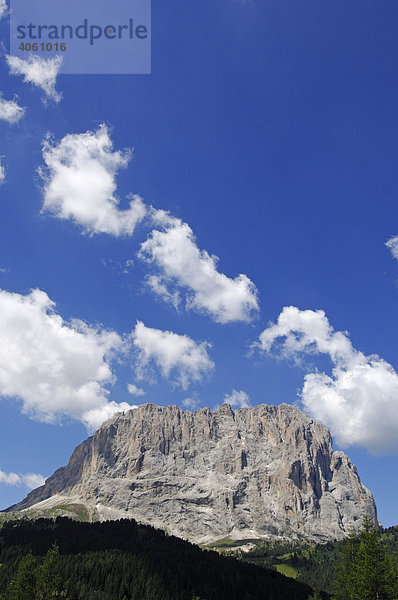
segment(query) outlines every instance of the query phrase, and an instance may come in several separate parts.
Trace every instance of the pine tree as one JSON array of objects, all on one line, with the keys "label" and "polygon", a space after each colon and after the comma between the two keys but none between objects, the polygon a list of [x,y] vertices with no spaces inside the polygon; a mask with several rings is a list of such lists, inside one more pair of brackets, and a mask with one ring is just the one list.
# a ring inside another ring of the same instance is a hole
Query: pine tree
[{"label": "pine tree", "polygon": [[62,589],[62,578],[60,570],[61,565],[60,562],[59,548],[55,543],[47,552],[42,564],[37,568],[36,587],[36,596],[33,596],[38,600],[47,600],[50,598],[64,597],[65,595]]},{"label": "pine tree", "polygon": [[398,596],[396,572],[391,560],[387,554],[378,534],[369,518],[365,516],[362,530],[357,538],[352,531],[344,547],[342,559],[337,571],[335,600],[396,600]]},{"label": "pine tree", "polygon": [[359,600],[394,600],[395,596],[394,590],[395,576],[393,566],[390,558],[386,553],[384,546],[381,544],[380,539],[370,520],[366,517],[364,520],[363,529],[360,534],[360,541],[357,556],[356,573],[358,596]]},{"label": "pine tree", "polygon": [[351,529],[343,549],[342,558],[337,568],[337,574],[335,584],[336,591],[335,596],[335,600],[357,600],[357,583],[356,579],[357,557],[359,544],[359,540],[354,530]]},{"label": "pine tree", "polygon": [[28,554],[22,558],[19,565],[16,573],[9,585],[8,594],[8,598],[11,600],[31,600],[35,598],[36,572],[37,559],[32,554]]},{"label": "pine tree", "polygon": [[319,591],[318,590],[314,590],[314,594],[308,597],[308,600],[322,600],[322,597]]}]

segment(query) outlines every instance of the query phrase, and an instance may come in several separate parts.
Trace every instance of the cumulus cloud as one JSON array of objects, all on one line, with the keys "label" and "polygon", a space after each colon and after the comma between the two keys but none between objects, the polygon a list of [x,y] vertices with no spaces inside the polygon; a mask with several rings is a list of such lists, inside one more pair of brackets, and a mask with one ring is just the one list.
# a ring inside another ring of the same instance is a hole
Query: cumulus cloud
[{"label": "cumulus cloud", "polygon": [[8,122],[11,124],[18,122],[25,112],[25,108],[19,106],[16,101],[5,100],[0,92],[0,119]]},{"label": "cumulus cloud", "polygon": [[133,344],[137,352],[137,375],[140,380],[146,376],[151,365],[156,365],[165,379],[173,378],[174,383],[185,389],[193,382],[199,381],[214,368],[214,364],[210,359],[207,353],[207,349],[211,345],[207,342],[198,343],[185,335],[180,335],[170,331],[164,331],[147,327],[142,322],[138,321],[132,335]]},{"label": "cumulus cloud", "polygon": [[181,299],[179,288],[185,290],[185,308],[206,313],[219,323],[238,321],[249,322],[259,307],[256,287],[246,275],[242,274],[232,279],[217,270],[218,257],[209,255],[207,251],[198,249],[193,232],[187,224],[163,211],[152,211],[152,221],[161,228],[154,229],[140,248],[139,257],[157,268],[158,272],[148,277],[147,282],[153,292],[176,308],[180,305]]},{"label": "cumulus cloud", "polygon": [[139,397],[145,395],[145,391],[141,388],[138,387],[134,384],[129,384],[131,383],[127,384],[127,387],[129,394]]},{"label": "cumulus cloud", "polygon": [[1,158],[0,161],[0,185],[5,181],[6,173],[4,166],[1,163]]},{"label": "cumulus cloud", "polygon": [[240,408],[245,407],[250,407],[250,400],[248,394],[242,390],[238,391],[233,388],[231,394],[224,394],[224,403],[228,403],[232,407],[236,407]]},{"label": "cumulus cloud", "polygon": [[62,57],[58,56],[53,58],[46,59],[39,56],[31,55],[27,60],[12,56],[7,56],[7,61],[10,69],[10,73],[14,75],[22,75],[24,78],[24,82],[30,83],[41,88],[45,93],[47,97],[58,103],[63,96],[55,89],[56,80],[62,61]]},{"label": "cumulus cloud", "polygon": [[306,354],[323,354],[329,356],[333,366],[331,374],[315,371],[306,374],[301,395],[302,404],[309,414],[329,427],[339,444],[343,446],[360,445],[375,453],[398,451],[398,375],[392,366],[377,355],[365,355],[353,347],[347,332],[334,331],[323,311],[301,310],[291,306],[283,309],[276,324],[272,324],[262,332],[255,346],[268,354],[276,348],[281,356],[299,359]]},{"label": "cumulus cloud", "polygon": [[26,295],[0,290],[0,395],[22,399],[22,411],[42,421],[53,422],[63,416],[69,416],[82,422],[89,428],[96,428],[116,412],[128,410],[132,407],[124,402],[120,404],[108,401],[109,392],[105,386],[113,383],[115,378],[110,365],[116,354],[125,351],[125,341],[115,332],[91,327],[82,321],[76,320],[66,322],[55,311],[55,305],[45,292],[37,289]]},{"label": "cumulus cloud", "polygon": [[393,236],[387,241],[385,245],[389,248],[393,257],[394,258],[398,260],[398,236]]},{"label": "cumulus cloud", "polygon": [[119,201],[116,196],[116,176],[119,169],[127,166],[131,157],[130,149],[123,152],[114,151],[108,128],[103,123],[96,132],[88,131],[86,133],[66,135],[57,145],[48,136],[43,143],[43,156],[46,167],[39,170],[44,182],[44,195],[43,210],[51,213],[56,217],[62,219],[70,219],[82,227],[88,234],[105,233],[116,236],[132,235],[136,226],[146,215],[146,207],[140,197],[136,195],[131,196],[128,210],[118,210]]},{"label": "cumulus cloud", "polygon": [[4,483],[10,485],[24,485],[30,489],[34,489],[45,484],[45,478],[40,474],[29,473],[25,474],[6,473],[0,470],[0,483]]},{"label": "cumulus cloud", "polygon": [[0,21],[6,14],[8,9],[7,6],[6,0],[0,0]]}]

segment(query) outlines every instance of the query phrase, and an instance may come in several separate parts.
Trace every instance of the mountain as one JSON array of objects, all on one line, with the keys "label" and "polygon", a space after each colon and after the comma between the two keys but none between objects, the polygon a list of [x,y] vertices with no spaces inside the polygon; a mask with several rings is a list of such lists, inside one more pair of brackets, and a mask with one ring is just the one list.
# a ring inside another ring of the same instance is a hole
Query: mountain
[{"label": "mountain", "polygon": [[226,537],[237,540],[270,537],[281,537],[321,542],[343,538],[351,527],[360,528],[363,515],[368,515],[377,526],[376,508],[372,494],[362,485],[355,466],[343,452],[333,450],[331,435],[325,426],[314,421],[295,406],[284,404],[277,406],[261,405],[234,411],[226,404],[211,412],[207,407],[191,413],[176,406],[161,407],[150,403],[133,410],[118,414],[103,424],[99,430],[75,449],[67,466],[60,468],[40,487],[30,493],[22,502],[10,507],[8,511],[31,509],[47,514],[59,508],[62,514],[75,510],[85,511],[90,519],[114,519],[130,517],[196,543],[209,543]]}]

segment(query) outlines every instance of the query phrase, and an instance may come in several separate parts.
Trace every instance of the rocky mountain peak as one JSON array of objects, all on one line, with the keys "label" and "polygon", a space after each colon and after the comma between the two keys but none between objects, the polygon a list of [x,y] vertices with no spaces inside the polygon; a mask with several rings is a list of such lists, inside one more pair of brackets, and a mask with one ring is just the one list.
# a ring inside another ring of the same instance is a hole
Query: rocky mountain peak
[{"label": "rocky mountain peak", "polygon": [[213,411],[203,408],[193,412],[178,407],[144,404],[136,409],[118,414],[103,424],[99,430],[75,449],[67,466],[60,468],[39,488],[9,510],[35,509],[40,510],[66,503],[84,505],[94,518],[112,518],[131,517],[192,541],[205,543],[227,537],[234,539],[276,537],[322,541],[344,537],[351,527],[360,527],[363,515],[367,515],[377,524],[375,504],[371,493],[362,485],[355,467],[345,453],[333,450],[331,435],[327,429],[294,406],[286,404],[276,406],[262,405],[234,410],[227,403]]}]

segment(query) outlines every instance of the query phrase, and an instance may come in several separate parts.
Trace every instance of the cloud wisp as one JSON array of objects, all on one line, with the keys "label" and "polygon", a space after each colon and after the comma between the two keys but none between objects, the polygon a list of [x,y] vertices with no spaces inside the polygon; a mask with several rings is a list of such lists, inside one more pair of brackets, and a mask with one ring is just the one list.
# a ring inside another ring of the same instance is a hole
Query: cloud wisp
[{"label": "cloud wisp", "polygon": [[8,10],[6,0],[0,0],[0,20],[7,14]]},{"label": "cloud wisp", "polygon": [[44,476],[40,474],[28,473],[26,474],[6,473],[0,469],[0,482],[9,485],[13,485],[17,486],[22,485],[26,486],[29,489],[34,489],[45,484],[45,480]]},{"label": "cloud wisp", "polygon": [[13,100],[5,100],[0,92],[0,120],[4,120],[11,124],[15,124],[21,119],[25,112],[25,108],[19,106],[17,102]]},{"label": "cloud wisp", "polygon": [[162,299],[177,308],[181,305],[181,290],[185,291],[185,308],[207,314],[217,322],[224,323],[237,321],[250,322],[259,308],[256,287],[246,275],[242,274],[232,279],[217,270],[217,257],[199,249],[194,235],[189,225],[163,211],[152,211],[152,222],[161,229],[154,229],[140,248],[139,258],[157,269],[157,272],[147,277],[147,283],[152,291]]},{"label": "cloud wisp", "polygon": [[124,352],[125,341],[115,332],[91,327],[82,321],[76,320],[66,322],[55,311],[55,305],[44,291],[36,289],[27,296],[0,290],[0,395],[22,399],[22,412],[44,422],[55,422],[66,416],[79,420],[89,428],[94,429],[100,426],[102,422],[117,412],[132,409],[125,401],[119,404],[108,400],[109,391],[106,386],[113,383],[115,378],[111,368],[111,361],[119,353]]},{"label": "cloud wisp", "polygon": [[0,185],[5,181],[6,175],[6,171],[4,166],[1,162],[1,157],[0,159]]},{"label": "cloud wisp", "polygon": [[196,411],[200,406],[200,399],[194,396],[192,397],[188,397],[183,400],[182,403],[183,408],[188,409],[186,410]]},{"label": "cloud wisp", "polygon": [[86,233],[93,234],[105,233],[115,236],[132,235],[137,225],[145,216],[146,208],[140,197],[136,195],[131,196],[128,210],[118,209],[119,200],[116,196],[116,177],[118,170],[127,166],[131,157],[131,151],[114,151],[108,128],[103,123],[96,132],[88,131],[82,134],[67,134],[57,145],[48,136],[43,143],[43,156],[46,167],[38,170],[44,182],[43,191],[43,211],[47,211],[59,219],[69,219],[81,226]]},{"label": "cloud wisp", "polygon": [[149,377],[154,365],[159,369],[163,377],[186,390],[190,384],[200,381],[213,370],[214,364],[208,356],[207,350],[211,345],[207,342],[196,342],[186,335],[180,335],[173,332],[146,327],[142,322],[138,321],[132,335],[133,345],[137,354],[137,378],[142,379]]},{"label": "cloud wisp", "polygon": [[398,260],[398,236],[394,236],[390,238],[389,238],[385,245],[388,247],[391,253],[392,257]]},{"label": "cloud wisp", "polygon": [[266,353],[277,352],[280,356],[300,361],[304,355],[328,355],[333,366],[331,375],[313,370],[305,375],[303,388],[301,394],[301,402],[309,414],[329,427],[339,444],[343,446],[356,445],[362,446],[375,453],[398,452],[398,375],[392,366],[377,355],[365,355],[354,348],[346,332],[334,331],[323,311],[302,310],[292,306],[284,308],[279,316],[276,324],[272,324],[262,332],[255,347]]},{"label": "cloud wisp", "polygon": [[40,88],[44,91],[46,98],[58,102],[61,100],[62,96],[55,88],[57,76],[61,66],[62,58],[58,56],[54,58],[45,59],[39,56],[30,56],[27,60],[12,56],[7,56],[6,58],[10,69],[10,73],[14,75],[20,75],[24,77],[24,82],[29,83]]},{"label": "cloud wisp", "polygon": [[144,396],[146,392],[141,388],[138,387],[134,384],[128,383],[130,384],[127,384],[128,393],[134,396],[141,397],[139,396]]}]

